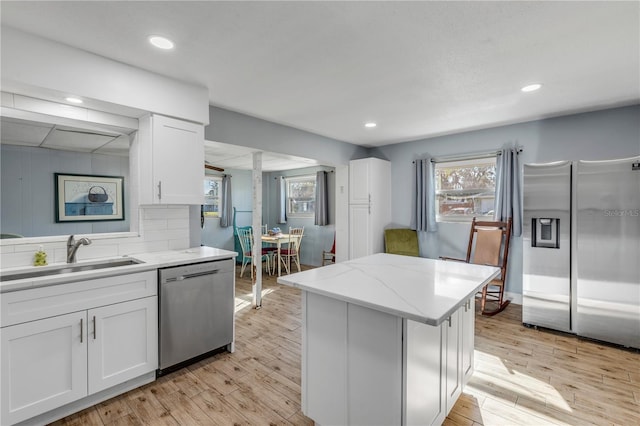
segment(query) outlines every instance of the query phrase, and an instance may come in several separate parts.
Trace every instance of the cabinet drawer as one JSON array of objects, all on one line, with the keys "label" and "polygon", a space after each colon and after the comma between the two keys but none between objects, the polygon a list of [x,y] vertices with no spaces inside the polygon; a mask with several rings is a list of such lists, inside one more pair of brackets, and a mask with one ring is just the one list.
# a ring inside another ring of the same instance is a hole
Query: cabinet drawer
[{"label": "cabinet drawer", "polygon": [[138,273],[95,279],[7,293],[2,294],[0,323],[2,327],[54,316],[149,296],[157,295],[157,270]]}]

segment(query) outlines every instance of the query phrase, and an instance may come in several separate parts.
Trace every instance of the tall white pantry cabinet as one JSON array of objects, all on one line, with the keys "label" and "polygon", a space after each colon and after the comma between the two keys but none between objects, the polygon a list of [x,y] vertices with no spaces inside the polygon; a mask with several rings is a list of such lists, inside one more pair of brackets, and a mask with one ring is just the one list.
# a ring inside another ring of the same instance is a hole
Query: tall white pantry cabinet
[{"label": "tall white pantry cabinet", "polygon": [[375,158],[367,158],[351,161],[349,167],[349,260],[377,253],[384,252],[384,230],[391,220],[391,169],[389,161]]}]

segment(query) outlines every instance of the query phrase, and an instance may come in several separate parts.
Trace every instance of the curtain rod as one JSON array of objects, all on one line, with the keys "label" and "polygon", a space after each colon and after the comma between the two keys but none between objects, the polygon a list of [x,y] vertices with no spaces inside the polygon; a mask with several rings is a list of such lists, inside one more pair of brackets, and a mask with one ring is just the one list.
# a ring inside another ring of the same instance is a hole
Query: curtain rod
[{"label": "curtain rod", "polygon": [[[475,153],[460,155],[455,155],[439,157],[435,157],[431,158],[431,162],[434,163],[446,162],[459,161],[488,158],[501,155],[502,151],[500,150],[491,150],[493,151]],[[522,152],[524,148],[514,148],[515,152],[518,154]],[[415,164],[415,161],[411,162]]]},{"label": "curtain rod", "polygon": [[[274,179],[278,179],[279,177],[288,178],[298,177],[307,176],[311,176],[316,175],[314,174],[318,172],[313,172],[310,174],[306,174],[296,175],[278,176],[274,177]],[[319,171],[323,171],[327,173],[334,173],[334,170],[321,170]]]}]

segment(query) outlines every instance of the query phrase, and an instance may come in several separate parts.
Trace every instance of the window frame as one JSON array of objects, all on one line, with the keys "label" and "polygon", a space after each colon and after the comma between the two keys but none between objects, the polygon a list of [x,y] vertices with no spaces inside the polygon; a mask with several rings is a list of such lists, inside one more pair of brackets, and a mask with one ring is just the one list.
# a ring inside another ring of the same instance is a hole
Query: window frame
[{"label": "window frame", "polygon": [[[435,199],[436,222],[444,223],[448,222],[459,223],[464,223],[471,222],[474,217],[481,220],[494,220],[495,193],[497,166],[497,155],[482,155],[480,156],[471,156],[459,159],[443,160],[434,161]],[[493,163],[494,170],[493,175],[493,179],[494,183],[491,196],[481,195],[484,191],[486,193],[488,188],[482,192],[482,188],[473,189],[447,190],[440,189],[440,180],[438,177],[438,169],[445,166],[462,168],[466,166],[470,167],[487,163]],[[441,196],[444,192],[450,195],[455,195],[455,191],[459,191],[461,199],[466,192],[468,195],[465,199],[472,198],[472,201],[475,205],[475,198],[491,199],[491,206],[486,214],[475,213],[475,210],[469,213],[465,213],[452,215],[441,215]]]},{"label": "window frame", "polygon": [[[203,183],[204,200],[203,209],[203,216],[208,217],[214,217],[219,218],[220,216],[221,199],[222,181],[222,176],[205,176]],[[218,182],[218,192],[217,196],[213,196],[208,194],[205,186],[207,181]],[[218,208],[218,211],[205,211],[205,206],[215,206],[216,204]],[[217,199],[217,203],[215,202]]]},{"label": "window frame", "polygon": [[[284,176],[285,184],[285,192],[286,214],[287,218],[313,218],[315,215],[315,198],[317,186],[317,178],[315,174],[307,174],[309,175],[289,176]],[[312,202],[312,207],[311,211],[305,212],[292,212],[291,209],[290,183],[293,182],[306,182],[309,181],[313,181],[313,197],[310,201]]]}]

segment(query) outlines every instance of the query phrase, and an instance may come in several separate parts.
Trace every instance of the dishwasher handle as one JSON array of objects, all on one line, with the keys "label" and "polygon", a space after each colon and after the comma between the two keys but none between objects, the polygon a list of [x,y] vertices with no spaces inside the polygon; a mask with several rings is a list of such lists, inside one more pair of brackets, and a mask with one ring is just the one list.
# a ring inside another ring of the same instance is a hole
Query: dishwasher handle
[{"label": "dishwasher handle", "polygon": [[197,277],[217,274],[220,271],[216,269],[215,270],[211,270],[187,274],[183,274],[176,277],[172,277],[168,278],[165,279],[164,282],[168,282],[181,281],[192,278],[196,278]]}]

